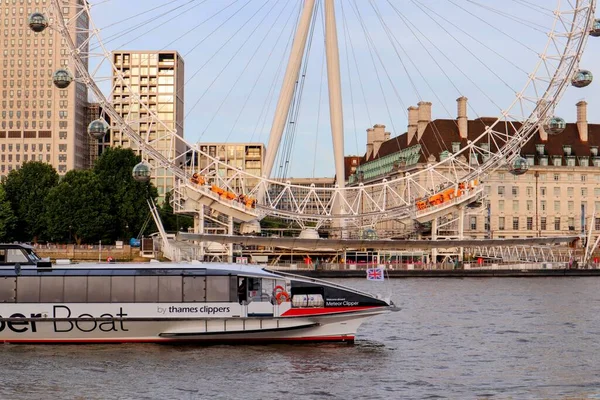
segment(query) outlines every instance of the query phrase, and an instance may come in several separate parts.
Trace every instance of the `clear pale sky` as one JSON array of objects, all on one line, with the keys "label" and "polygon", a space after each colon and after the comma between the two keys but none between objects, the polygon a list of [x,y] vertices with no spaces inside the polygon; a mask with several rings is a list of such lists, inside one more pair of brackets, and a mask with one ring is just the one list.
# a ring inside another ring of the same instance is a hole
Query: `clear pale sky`
[{"label": "clear pale sky", "polygon": [[[469,117],[496,116],[513,101],[516,90],[520,91],[544,47],[553,18],[547,10],[557,7],[554,0],[506,0],[498,3],[480,0],[336,0],[336,9],[344,107],[345,155],[364,153],[367,128],[377,123],[385,124],[394,137],[405,132],[407,123],[406,108],[421,100],[433,102],[433,118],[456,118],[456,98],[463,95],[469,98]],[[93,19],[109,49],[154,50],[177,50],[185,59],[185,138],[191,142],[267,142],[291,39],[301,0],[92,0]],[[322,9],[319,5],[307,71],[288,177],[334,176],[328,105],[326,68],[324,61]],[[600,123],[597,111],[600,106],[597,81],[588,87],[580,90],[570,86],[555,113],[570,122],[575,121],[575,103],[583,98],[588,102],[588,121]],[[599,63],[600,38],[590,37],[581,65],[593,72]],[[376,4],[385,25],[381,23],[372,4]],[[368,41],[375,44],[376,54]]]}]

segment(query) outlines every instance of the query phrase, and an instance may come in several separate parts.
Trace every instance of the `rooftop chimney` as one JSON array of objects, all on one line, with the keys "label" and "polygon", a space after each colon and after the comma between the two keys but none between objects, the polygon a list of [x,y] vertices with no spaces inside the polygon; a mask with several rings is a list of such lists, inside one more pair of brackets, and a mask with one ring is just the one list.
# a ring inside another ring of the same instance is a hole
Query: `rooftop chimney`
[{"label": "rooftop chimney", "polygon": [[381,146],[385,139],[385,125],[380,124],[376,124],[373,128],[374,132],[373,145],[373,157],[377,156]]},{"label": "rooftop chimney", "polygon": [[388,141],[391,137],[391,133],[389,132],[385,132],[384,141]]},{"label": "rooftop chimney", "polygon": [[467,103],[468,99],[462,95],[461,97],[457,99],[457,103],[458,127],[461,140],[462,139],[467,139],[468,135],[468,128],[467,107]]},{"label": "rooftop chimney", "polygon": [[369,128],[368,130],[367,128],[367,138],[366,155],[366,159],[370,159],[372,155],[373,151],[374,133],[374,132],[373,128]]},{"label": "rooftop chimney", "polygon": [[427,126],[431,121],[431,108],[432,102],[424,102],[422,101],[418,103],[418,115],[417,140],[420,141],[423,134]]},{"label": "rooftop chimney", "polygon": [[408,116],[407,145],[410,145],[417,131],[418,121],[418,107],[410,106],[408,109]]},{"label": "rooftop chimney", "polygon": [[582,142],[588,142],[588,133],[587,110],[587,103],[583,100],[576,103],[577,109],[577,126],[579,134],[579,137]]}]

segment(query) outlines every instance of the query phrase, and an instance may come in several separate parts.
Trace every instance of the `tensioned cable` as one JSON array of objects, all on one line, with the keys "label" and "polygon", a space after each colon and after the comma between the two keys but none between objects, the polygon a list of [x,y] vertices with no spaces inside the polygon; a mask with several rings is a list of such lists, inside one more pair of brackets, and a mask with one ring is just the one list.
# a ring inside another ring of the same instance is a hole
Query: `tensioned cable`
[{"label": "tensioned cable", "polygon": [[[244,5],[230,16],[212,31],[198,42],[189,50],[183,56],[187,56],[210,37],[224,25],[248,5],[253,0],[248,0]],[[238,33],[249,21],[249,19],[242,27],[235,32],[233,36],[230,37],[230,39]],[[218,52],[224,45],[217,51]],[[200,71],[196,71],[197,74]]]},{"label": "tensioned cable", "polygon": [[[369,103],[365,94],[364,87],[361,76],[359,66],[358,68],[358,63],[354,49],[354,45],[352,39],[352,35],[350,35],[347,25],[348,24],[344,24],[346,29],[346,33],[348,37],[350,43],[350,47],[357,72],[358,77],[361,90],[365,107],[369,121],[369,125],[373,123],[373,119],[372,119],[369,107]],[[347,20],[344,9],[344,2],[340,2],[341,6],[343,20],[345,21]]]},{"label": "tensioned cable", "polygon": [[[417,67],[412,59],[385,22],[378,7],[370,0],[370,3],[373,8],[387,35],[390,42],[394,48],[395,52],[403,67],[416,93],[418,98],[422,101],[422,97],[419,92],[395,45],[394,40],[397,42],[406,57],[421,77],[447,114],[451,116],[450,112],[448,110],[437,94],[437,91],[433,89],[421,71],[421,69]],[[447,149],[447,144],[435,124],[431,124],[434,134],[436,140],[440,149],[445,148]],[[396,141],[399,148],[400,146],[398,136],[396,136]],[[455,123],[457,125],[456,120]]]},{"label": "tensioned cable", "polygon": [[[182,0],[172,0],[165,3],[149,9],[145,11],[141,12],[129,17],[123,19],[112,23],[101,28],[101,30],[105,30],[109,28],[120,24],[131,20],[158,9],[166,6],[170,4],[175,3]],[[106,1],[99,3],[93,4],[93,6],[95,6],[111,0],[106,0]]]},{"label": "tensioned cable", "polygon": [[[491,24],[472,12],[457,4],[452,0],[446,0],[450,3],[459,8],[470,15],[483,22],[488,26],[500,33],[506,37],[514,41],[526,49],[537,55],[539,53],[521,41],[508,34],[502,30],[494,26],[494,24]],[[442,18],[447,22],[454,26],[458,29],[462,31],[463,30],[459,28],[454,24],[447,19],[440,16]],[[473,38],[472,35],[466,33],[469,37]],[[436,15],[440,15],[436,13]]]},{"label": "tensioned cable", "polygon": [[[247,70],[249,66],[254,59],[265,42],[265,40],[271,32],[279,20],[290,0],[287,0],[285,4],[265,34],[260,40],[257,47],[234,82],[224,98],[208,123],[205,129],[201,133],[200,137],[202,137],[209,128],[212,123],[231,94],[239,81]],[[275,8],[276,7],[272,7],[269,11],[263,18],[259,23],[259,26]]]},{"label": "tensioned cable", "polygon": [[[208,92],[221,75],[227,68],[243,47],[253,35],[256,31],[260,25],[259,23],[246,38],[242,44],[235,52],[218,74],[215,77],[206,89],[198,99],[187,112],[184,116],[186,119],[194,109]],[[267,0],[232,36],[214,53],[212,57],[205,62],[190,78],[191,79],[197,75],[203,67],[209,63],[220,50],[224,48],[227,43],[235,36],[269,3],[269,0]]]},{"label": "tensioned cable", "polygon": [[231,3],[217,12],[213,14],[199,23],[189,30],[185,32],[181,35],[164,46],[162,48],[163,50],[170,46],[177,41],[184,37],[198,28],[219,14],[238,2],[240,0],[236,0]]},{"label": "tensioned cable", "polygon": [[365,37],[370,56],[377,78],[387,112],[394,132],[398,132],[395,127],[395,126],[383,87],[377,66],[376,65],[375,60],[373,56],[373,51],[377,56],[377,58],[380,62],[384,71],[387,76],[389,81],[393,88],[403,108],[407,108],[404,103],[399,96],[396,89],[382,60],[376,48],[374,48],[374,43],[367,30],[365,26],[364,21],[361,15],[355,0],[353,0],[354,7],[351,7],[355,13],[361,25],[363,33]]},{"label": "tensioned cable", "polygon": [[[429,12],[429,13],[424,10],[421,7],[422,4],[417,3],[415,0],[409,0],[417,7],[429,18],[437,25],[442,29],[455,41],[468,52],[487,69],[506,85],[511,91],[516,93],[517,92],[513,89],[505,82],[493,71],[484,63],[469,49],[460,41],[445,28],[434,19],[431,14],[439,15],[429,8],[424,6]],[[477,85],[475,83],[465,72],[454,63],[450,60],[449,60],[468,80],[472,82],[489,101],[501,111],[502,109],[490,96]]]},{"label": "tensioned cable", "polygon": [[279,32],[278,32],[276,41],[268,55],[265,60],[262,67],[249,92],[249,95],[245,97],[243,105],[234,122],[230,131],[229,132],[225,141],[228,141],[231,135],[235,129],[239,120],[249,101],[268,64],[276,49],[279,42],[283,36],[283,32],[285,31],[289,24],[294,14],[294,8],[292,8],[290,14]]},{"label": "tensioned cable", "polygon": [[[322,99],[323,84],[325,67],[325,58],[326,60],[325,54],[323,54],[321,66],[320,80],[319,93],[317,105],[317,117],[315,137],[315,142],[313,152],[313,163],[312,176],[314,180],[315,174],[317,157],[318,141],[319,135],[320,119]],[[325,29],[325,24],[323,20],[322,23],[323,29]],[[325,47],[323,52],[325,53]],[[321,13],[322,17],[323,19],[323,15]]]},{"label": "tensioned cable", "polygon": [[260,127],[260,132],[258,136],[258,141],[262,141],[262,135],[265,129],[265,126],[267,122],[268,113],[275,98],[275,92],[277,83],[280,82],[280,77],[283,72],[285,59],[288,54],[288,49],[290,49],[300,17],[302,8],[301,3],[298,3],[297,11],[295,21],[293,28],[289,36],[285,47],[280,59],[275,75],[264,103],[256,122],[255,128],[252,134],[251,141],[254,137],[262,119],[262,124]]},{"label": "tensioned cable", "polygon": [[520,4],[533,10],[543,14],[547,16],[551,16],[554,17],[554,10],[543,7],[537,4],[535,4],[525,0],[510,0],[518,4]]},{"label": "tensioned cable", "polygon": [[[342,12],[342,26],[344,34],[344,45],[347,71],[350,89],[350,95],[352,115],[354,131],[354,135],[356,148],[356,154],[359,155],[358,131],[357,127],[356,118],[356,114],[354,101],[352,80],[352,76],[350,66],[349,54],[348,47],[349,46],[348,41],[347,35],[348,35],[345,17]],[[342,9],[343,11],[343,4]],[[359,163],[360,166],[360,160]]]},{"label": "tensioned cable", "polygon": [[[169,10],[163,13],[145,20],[137,24],[122,31],[113,34],[108,36],[103,39],[103,44],[105,45],[114,41],[120,38],[141,28],[148,27],[148,24],[156,21],[163,17],[164,17],[175,11],[176,11],[192,3],[197,0],[190,0],[185,3]],[[202,3],[194,5],[193,6],[176,15],[175,18],[188,11],[202,4]],[[162,27],[162,24],[150,29],[142,33],[143,34],[137,37],[140,37],[154,30],[158,27]],[[96,46],[93,50],[97,49],[100,46]],[[122,47],[128,43],[126,43],[118,47]]]},{"label": "tensioned cable", "polygon": [[470,3],[476,6],[497,14],[503,17],[511,20],[526,27],[545,34],[552,29],[551,28],[520,18],[508,13],[489,6],[487,5],[481,4],[475,1],[471,0],[466,0]]},{"label": "tensioned cable", "polygon": [[300,109],[304,85],[306,81],[306,76],[313,42],[314,32],[316,25],[316,20],[319,10],[320,3],[317,3],[316,9],[312,16],[307,46],[299,79],[296,83],[296,88],[294,94],[292,105],[288,114],[288,118],[284,136],[283,151],[278,151],[281,172],[279,176],[282,179],[286,178],[291,163],[291,159],[297,124],[298,117]]}]

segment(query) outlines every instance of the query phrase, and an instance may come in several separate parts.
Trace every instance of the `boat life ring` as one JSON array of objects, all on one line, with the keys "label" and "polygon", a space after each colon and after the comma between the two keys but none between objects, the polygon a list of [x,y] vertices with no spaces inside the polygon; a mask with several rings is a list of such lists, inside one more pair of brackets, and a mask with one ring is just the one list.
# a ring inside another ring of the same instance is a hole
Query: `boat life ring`
[{"label": "boat life ring", "polygon": [[278,304],[280,304],[284,302],[288,302],[290,299],[290,297],[288,293],[284,291],[280,292],[278,292],[275,296],[275,298]]},{"label": "boat life ring", "polygon": [[110,263],[114,262],[114,258],[111,256],[110,256],[107,258],[107,262]]},{"label": "boat life ring", "polygon": [[285,288],[279,285],[278,285],[274,288],[274,292],[276,296],[278,292],[285,292]]}]

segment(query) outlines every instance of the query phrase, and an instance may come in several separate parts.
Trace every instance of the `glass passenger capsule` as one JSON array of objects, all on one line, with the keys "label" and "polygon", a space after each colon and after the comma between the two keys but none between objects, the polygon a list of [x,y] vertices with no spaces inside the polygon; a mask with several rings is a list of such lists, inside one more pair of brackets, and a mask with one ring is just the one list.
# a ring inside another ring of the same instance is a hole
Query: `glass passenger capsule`
[{"label": "glass passenger capsule", "polygon": [[150,179],[150,166],[146,163],[142,161],[142,162],[138,163],[133,169],[132,173],[133,177],[136,181],[143,182],[148,182]]},{"label": "glass passenger capsule", "polygon": [[577,72],[573,77],[571,81],[572,85],[579,88],[585,87],[589,85],[592,81],[593,79],[593,75],[590,71],[582,69],[581,69],[577,71]]},{"label": "glass passenger capsule", "polygon": [[591,29],[590,32],[590,36],[596,37],[600,37],[600,19],[595,19]]},{"label": "glass passenger capsule", "polygon": [[35,13],[30,14],[28,18],[28,22],[29,28],[33,31],[38,33],[44,31],[48,26],[48,21],[45,15],[41,13],[37,12],[33,12]]},{"label": "glass passenger capsule", "polygon": [[65,89],[70,85],[73,80],[73,77],[69,71],[65,69],[59,69],[54,72],[53,77],[53,82],[56,87],[60,89]]},{"label": "glass passenger capsule", "polygon": [[547,134],[552,135],[556,135],[561,133],[565,130],[566,126],[566,124],[565,120],[559,117],[553,116],[555,117],[550,118],[544,125],[543,127]]},{"label": "glass passenger capsule", "polygon": [[105,120],[100,118],[91,122],[88,126],[87,130],[89,135],[94,138],[98,140],[102,139],[105,136],[109,129],[109,126]]},{"label": "glass passenger capsule", "polygon": [[526,159],[522,157],[518,157],[513,160],[509,166],[509,172],[513,175],[521,175],[525,174],[528,170],[529,169],[529,165]]}]

